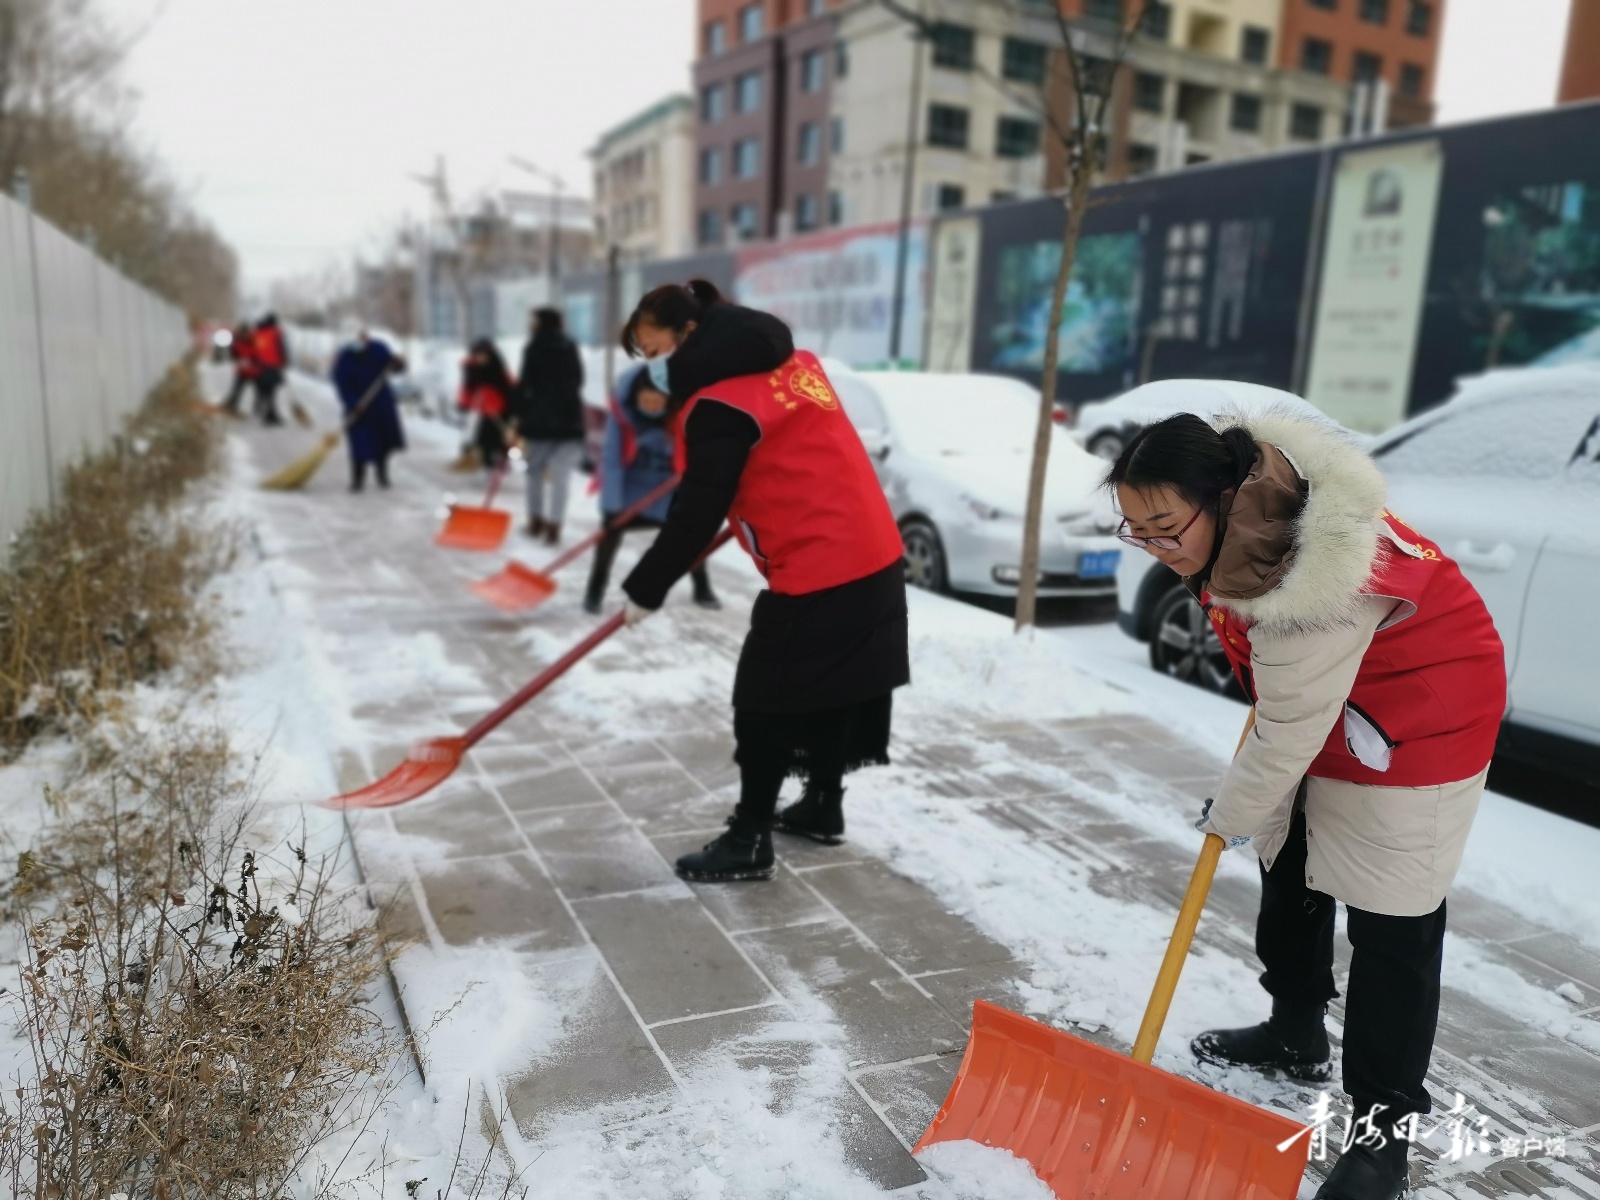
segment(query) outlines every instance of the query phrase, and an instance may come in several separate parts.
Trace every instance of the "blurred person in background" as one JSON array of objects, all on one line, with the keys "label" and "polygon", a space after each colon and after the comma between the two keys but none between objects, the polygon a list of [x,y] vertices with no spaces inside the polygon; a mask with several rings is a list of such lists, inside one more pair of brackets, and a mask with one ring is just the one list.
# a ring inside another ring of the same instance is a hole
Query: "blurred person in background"
[{"label": "blurred person in background", "polygon": [[473,343],[463,364],[462,383],[457,403],[460,410],[477,414],[473,442],[482,465],[493,472],[503,464],[508,450],[508,419],[515,389],[503,358],[491,340],[482,337]]},{"label": "blurred person in background", "polygon": [[[671,479],[675,473],[675,441],[667,419],[668,396],[651,384],[646,368],[641,364],[619,378],[604,439],[600,472],[600,502],[602,522],[609,526],[619,514]],[[627,529],[658,529],[667,518],[672,498],[670,491],[620,529],[609,529],[597,545],[583,605],[590,614],[600,613],[613,562]],[[691,569],[694,602],[705,609],[719,609],[721,605],[713,590],[705,563]]]},{"label": "blurred person in background", "polygon": [[352,340],[339,351],[330,374],[349,424],[346,434],[351,464],[351,492],[362,492],[368,466],[373,467],[380,488],[390,487],[386,462],[391,454],[406,447],[396,399],[387,379],[406,370],[406,364],[385,342],[371,337],[365,329],[355,328]]},{"label": "blurred person in background", "polygon": [[533,328],[523,353],[515,410],[517,432],[522,439],[527,465],[528,534],[550,545],[558,544],[567,506],[571,474],[583,458],[585,432],[582,393],[584,371],[576,344],[565,334],[560,310],[542,307],[533,313]]},{"label": "blurred person in background", "polygon": [[258,323],[253,341],[258,370],[255,376],[256,410],[264,424],[271,426],[284,423],[277,410],[276,395],[284,381],[288,360],[288,347],[282,330],[274,314],[268,313]]},{"label": "blurred person in background", "polygon": [[241,416],[240,406],[245,390],[252,387],[259,368],[256,358],[254,329],[246,322],[241,322],[233,331],[228,353],[235,369],[229,393],[223,404],[224,409],[232,416]]}]

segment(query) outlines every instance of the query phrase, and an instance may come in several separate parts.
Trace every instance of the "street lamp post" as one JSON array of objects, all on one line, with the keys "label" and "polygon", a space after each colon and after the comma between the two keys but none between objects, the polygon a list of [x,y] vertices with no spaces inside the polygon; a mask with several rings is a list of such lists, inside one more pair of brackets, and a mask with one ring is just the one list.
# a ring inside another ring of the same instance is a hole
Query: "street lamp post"
[{"label": "street lamp post", "polygon": [[912,30],[913,69],[902,178],[902,189],[895,262],[894,287],[890,318],[889,355],[891,368],[897,368],[900,360],[909,249],[909,240],[914,201],[915,169],[920,123],[921,89],[926,32],[920,25]]},{"label": "street lamp post", "polygon": [[560,278],[560,264],[559,243],[562,193],[565,187],[564,180],[560,176],[548,171],[529,161],[517,156],[510,156],[509,161],[513,166],[537,177],[547,180],[553,187],[552,217],[549,247],[549,261],[548,272],[551,282],[552,301]]}]

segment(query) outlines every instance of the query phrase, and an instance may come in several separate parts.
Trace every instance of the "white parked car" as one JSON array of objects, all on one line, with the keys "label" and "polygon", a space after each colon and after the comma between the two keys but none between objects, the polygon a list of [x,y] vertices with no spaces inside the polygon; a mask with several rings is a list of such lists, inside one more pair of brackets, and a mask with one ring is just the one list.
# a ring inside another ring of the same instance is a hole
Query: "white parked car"
[{"label": "white parked car", "polygon": [[[997,376],[895,372],[858,372],[829,361],[825,368],[872,459],[903,535],[909,583],[933,590],[1014,596],[1019,581],[1023,518],[1038,408],[1038,393],[1016,380]],[[1109,496],[1101,488],[1105,466],[1052,425],[1053,444],[1046,482],[1046,517],[1042,534],[1039,596],[1080,597],[1111,595],[1115,589],[1114,573],[1124,547],[1114,537],[1117,519]]]},{"label": "white parked car", "polygon": [[[1389,482],[1389,508],[1454,558],[1485,600],[1506,647],[1510,704],[1500,749],[1600,781],[1600,637],[1596,637],[1594,612],[1600,611],[1600,366],[1576,365],[1499,371],[1462,382],[1456,397],[1376,438],[1370,449]],[[1235,687],[1211,628],[1174,574],[1146,554],[1128,554],[1118,572],[1120,626],[1150,644],[1153,667],[1220,691]]]},{"label": "white parked car", "polygon": [[[1131,438],[1147,425],[1192,408],[1193,386],[1190,380],[1162,380],[1143,385],[1108,400],[1086,403],[1077,410],[1072,429],[1072,437],[1092,454],[1107,460],[1116,459]],[[1278,390],[1251,384],[1228,382],[1233,393],[1228,397],[1217,391],[1218,405],[1196,414],[1211,420],[1226,408],[1248,403],[1251,395],[1259,396],[1264,402],[1284,404],[1303,408],[1306,414],[1321,417],[1321,412],[1308,403]]]}]

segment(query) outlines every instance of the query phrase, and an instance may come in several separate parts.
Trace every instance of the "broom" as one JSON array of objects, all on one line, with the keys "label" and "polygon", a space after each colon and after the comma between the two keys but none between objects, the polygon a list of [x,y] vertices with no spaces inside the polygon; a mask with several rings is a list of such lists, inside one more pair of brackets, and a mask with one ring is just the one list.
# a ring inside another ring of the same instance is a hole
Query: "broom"
[{"label": "broom", "polygon": [[260,486],[266,490],[288,491],[301,489],[312,478],[341,439],[364,415],[388,379],[387,368],[375,380],[344,420],[339,431],[324,434],[318,446],[262,481]]},{"label": "broom", "polygon": [[285,387],[288,397],[288,406],[292,419],[301,426],[307,428],[313,428],[314,424],[311,414],[285,379]]}]

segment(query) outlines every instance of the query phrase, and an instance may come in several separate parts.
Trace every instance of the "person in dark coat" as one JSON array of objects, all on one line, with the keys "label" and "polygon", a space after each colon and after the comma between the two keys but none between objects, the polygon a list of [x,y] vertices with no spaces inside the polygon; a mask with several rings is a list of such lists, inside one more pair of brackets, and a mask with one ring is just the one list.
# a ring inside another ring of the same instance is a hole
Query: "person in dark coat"
[{"label": "person in dark coat", "polygon": [[382,341],[361,330],[353,341],[342,349],[334,361],[331,376],[348,421],[356,409],[365,406],[346,431],[352,470],[350,491],[362,491],[368,465],[373,466],[379,487],[389,488],[387,461],[391,454],[406,447],[396,399],[387,381],[389,376],[405,371],[405,362]]},{"label": "person in dark coat", "polygon": [[[734,680],[734,731],[742,791],[727,833],[676,863],[679,876],[698,882],[772,878],[772,828],[835,845],[844,833],[842,776],[856,767],[888,761],[893,690],[909,682],[907,608],[900,534],[865,450],[815,356],[795,352],[789,328],[769,314],[723,302],[714,285],[701,280],[659,288],[644,296],[621,335],[624,350],[646,356],[650,379],[666,391],[681,432],[678,454],[681,482],[659,537],[623,584],[630,626],[660,607],[667,590],[704,551],[726,519],[769,582],[756,600]],[[780,785],[792,773],[806,780],[801,800],[776,814]]]},{"label": "person in dark coat", "polygon": [[473,342],[463,366],[463,379],[457,407],[478,415],[473,440],[483,465],[492,471],[500,467],[506,457],[508,424],[514,388],[503,358],[491,340],[484,338]]},{"label": "person in dark coat", "polygon": [[[675,443],[667,421],[668,396],[651,385],[645,367],[638,366],[619,378],[603,443],[600,473],[600,504],[603,524],[610,526],[621,512],[640,502],[675,475]],[[659,528],[667,518],[672,498],[670,491],[631,520],[624,528],[609,529],[597,545],[583,605],[591,614],[600,612],[615,555],[627,529]],[[712,587],[705,564],[692,568],[694,603],[709,610],[722,607]]]},{"label": "person in dark coat", "polygon": [[582,459],[585,433],[582,393],[584,372],[576,344],[564,332],[561,311],[543,307],[533,313],[533,330],[524,350],[518,389],[516,425],[523,442],[528,470],[528,534],[553,546],[559,543],[568,497],[571,473]]}]

